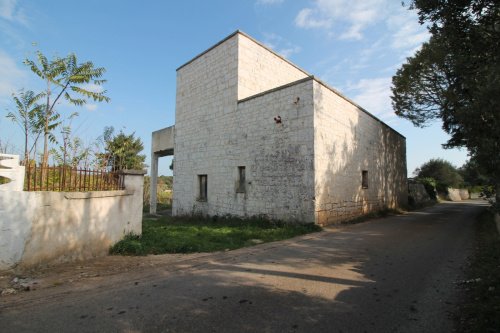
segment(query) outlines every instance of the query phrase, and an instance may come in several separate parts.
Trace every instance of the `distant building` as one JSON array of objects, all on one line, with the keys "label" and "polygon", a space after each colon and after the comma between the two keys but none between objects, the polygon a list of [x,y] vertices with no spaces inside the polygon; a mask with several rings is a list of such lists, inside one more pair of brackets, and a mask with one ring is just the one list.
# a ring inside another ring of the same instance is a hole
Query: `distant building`
[{"label": "distant building", "polygon": [[376,210],[394,208],[406,204],[407,198],[406,170],[406,141],[403,136],[347,98],[244,33],[237,31],[180,67],[177,72],[176,115],[175,132],[173,127],[153,133],[153,179],[156,175],[157,157],[167,151],[174,154],[173,215],[234,215],[244,217],[259,215],[287,221],[313,222],[322,225],[338,222]]}]

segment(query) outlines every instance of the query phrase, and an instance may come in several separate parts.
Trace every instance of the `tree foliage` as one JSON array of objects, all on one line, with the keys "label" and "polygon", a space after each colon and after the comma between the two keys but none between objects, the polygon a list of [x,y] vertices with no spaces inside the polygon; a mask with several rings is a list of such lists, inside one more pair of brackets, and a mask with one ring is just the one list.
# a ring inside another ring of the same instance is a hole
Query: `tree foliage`
[{"label": "tree foliage", "polygon": [[127,135],[121,131],[116,135],[113,134],[114,130],[112,127],[107,127],[104,132],[105,152],[99,155],[100,165],[114,171],[128,169],[133,169],[140,170],[144,168],[145,155],[140,154],[144,148],[142,141],[138,138],[134,137],[135,133]]},{"label": "tree foliage", "polygon": [[477,162],[473,160],[469,160],[462,166],[458,170],[464,181],[464,185],[468,187],[474,187],[483,186],[491,184],[491,179],[486,175],[482,171]]},{"label": "tree foliage", "polygon": [[448,187],[454,188],[458,188],[463,184],[463,179],[456,168],[449,162],[445,160],[441,159],[431,159],[415,170],[415,174],[416,174],[418,178],[431,178],[435,180],[435,185],[436,189],[440,192],[446,192]]},{"label": "tree foliage", "polygon": [[[24,137],[24,158],[23,165],[29,165],[30,153],[35,145],[41,132],[43,127],[42,110],[43,106],[37,103],[43,96],[43,94],[36,94],[30,90],[26,91],[22,90],[17,95],[13,93],[12,97],[16,108],[14,112],[10,111],[7,115],[8,118],[15,123],[22,129]],[[30,148],[30,139],[33,135],[33,140],[34,142]]]},{"label": "tree foliage", "polygon": [[450,139],[443,145],[447,148],[458,147],[466,147],[471,157],[487,175],[495,179],[497,190],[497,202],[500,188],[500,114],[498,107],[500,99],[500,4],[497,0],[412,0],[409,8],[417,10],[421,24],[427,24],[431,35],[430,40],[398,70],[393,78],[392,99],[396,114],[409,120],[416,126],[424,126],[434,119],[442,120],[444,130],[450,135]]},{"label": "tree foliage", "polygon": [[45,101],[43,112],[44,125],[43,129],[44,137],[44,148],[42,160],[42,165],[47,167],[48,159],[48,149],[49,136],[51,132],[50,122],[57,114],[56,105],[61,99],[66,100],[70,105],[80,106],[85,105],[88,99],[98,102],[107,101],[111,100],[105,94],[105,90],[96,90],[88,87],[99,87],[107,81],[101,78],[105,72],[105,68],[101,67],[97,67],[90,61],[79,63],[75,54],[72,53],[63,58],[55,57],[49,61],[45,55],[41,52],[37,51],[36,56],[36,60],[25,59],[24,63],[30,68],[32,72],[45,81],[46,88],[43,94]]},{"label": "tree foliage", "polygon": [[158,177],[158,183],[159,185],[163,185],[168,189],[172,189],[173,183],[173,176],[168,176],[162,175]]}]

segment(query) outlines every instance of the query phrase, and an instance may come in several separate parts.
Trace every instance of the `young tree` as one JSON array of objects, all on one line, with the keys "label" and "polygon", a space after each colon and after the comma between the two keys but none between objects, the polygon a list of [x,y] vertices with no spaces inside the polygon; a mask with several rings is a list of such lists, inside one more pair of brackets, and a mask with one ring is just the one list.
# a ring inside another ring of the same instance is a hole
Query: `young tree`
[{"label": "young tree", "polygon": [[[68,122],[63,126],[61,130],[62,142],[57,148],[52,148],[50,152],[54,160],[58,165],[63,166],[69,166],[73,168],[77,168],[79,166],[84,162],[88,161],[90,153],[90,147],[85,146],[81,139],[72,135],[71,126],[71,119],[79,114],[73,113],[70,117]],[[83,166],[87,168],[87,165]]]},{"label": "young tree", "polygon": [[39,51],[37,51],[37,62],[27,59],[24,62],[32,71],[46,83],[46,87],[44,92],[45,104],[43,111],[44,126],[43,130],[44,138],[44,145],[42,157],[42,166],[47,166],[48,160],[48,149],[49,136],[51,132],[50,124],[50,120],[57,112],[55,107],[61,98],[73,105],[78,106],[86,104],[88,98],[98,102],[109,102],[110,98],[105,95],[106,91],[93,91],[84,85],[91,84],[96,86],[100,86],[107,81],[100,78],[105,72],[105,68],[101,67],[94,67],[93,63],[89,61],[79,64],[75,54],[70,54],[64,58],[56,57],[50,61]]},{"label": "young tree", "polygon": [[[13,94],[13,98],[16,108],[16,112],[8,112],[7,117],[22,129],[24,136],[24,158],[23,165],[29,165],[30,153],[34,146],[41,132],[42,126],[42,110],[43,106],[37,103],[43,96],[43,94],[36,94],[30,90],[27,91],[21,90],[18,95]],[[29,140],[31,135],[35,135],[33,147],[29,148]]]},{"label": "young tree", "polygon": [[399,69],[393,78],[392,99],[396,114],[411,121],[414,125],[422,127],[434,119],[442,119],[443,129],[451,136],[444,148],[466,147],[470,155],[487,175],[494,179],[496,186],[496,201],[500,203],[500,113],[497,108],[500,103],[500,39],[500,3],[496,0],[412,0],[410,8],[417,10],[421,24],[429,24],[431,39]]},{"label": "young tree", "polygon": [[113,135],[114,128],[110,127],[107,127],[103,136],[105,141],[105,152],[100,155],[100,165],[114,171],[128,169],[142,169],[145,167],[144,163],[146,155],[140,154],[144,148],[142,141],[138,138],[134,137],[135,133],[128,135],[124,134],[121,130],[118,135]]}]

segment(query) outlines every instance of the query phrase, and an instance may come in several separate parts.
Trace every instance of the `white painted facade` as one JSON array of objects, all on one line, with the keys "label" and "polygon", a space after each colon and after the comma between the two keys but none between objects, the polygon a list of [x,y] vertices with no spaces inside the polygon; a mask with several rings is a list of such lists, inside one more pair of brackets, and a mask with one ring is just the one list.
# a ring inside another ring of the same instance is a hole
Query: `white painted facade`
[{"label": "white painted facade", "polygon": [[[263,215],[269,218],[289,221],[314,222],[322,225],[341,221],[375,210],[405,205],[407,196],[405,138],[382,122],[337,92],[245,34],[238,31],[179,68],[177,72],[176,118],[174,148],[174,190],[173,215],[234,215],[244,217]],[[206,198],[200,185],[206,180]],[[239,178],[244,167],[244,187]],[[363,189],[362,182],[363,176],[368,186]]]}]

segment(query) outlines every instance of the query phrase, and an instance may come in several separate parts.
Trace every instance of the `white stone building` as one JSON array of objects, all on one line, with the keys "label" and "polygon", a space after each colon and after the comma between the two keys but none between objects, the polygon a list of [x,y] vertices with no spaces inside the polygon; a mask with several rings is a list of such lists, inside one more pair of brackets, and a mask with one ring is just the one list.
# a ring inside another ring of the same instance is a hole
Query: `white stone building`
[{"label": "white stone building", "polygon": [[[347,98],[244,33],[237,31],[177,69],[176,117],[175,133],[168,146],[173,144],[174,164],[173,215],[234,215],[244,217],[260,215],[273,219],[316,223],[322,225],[338,222],[375,210],[397,207],[406,204],[407,196],[406,170],[406,141],[403,136]],[[153,133],[153,179],[156,175],[157,158],[165,151],[172,151],[172,146],[161,148],[154,136],[161,138],[160,131]]]}]

